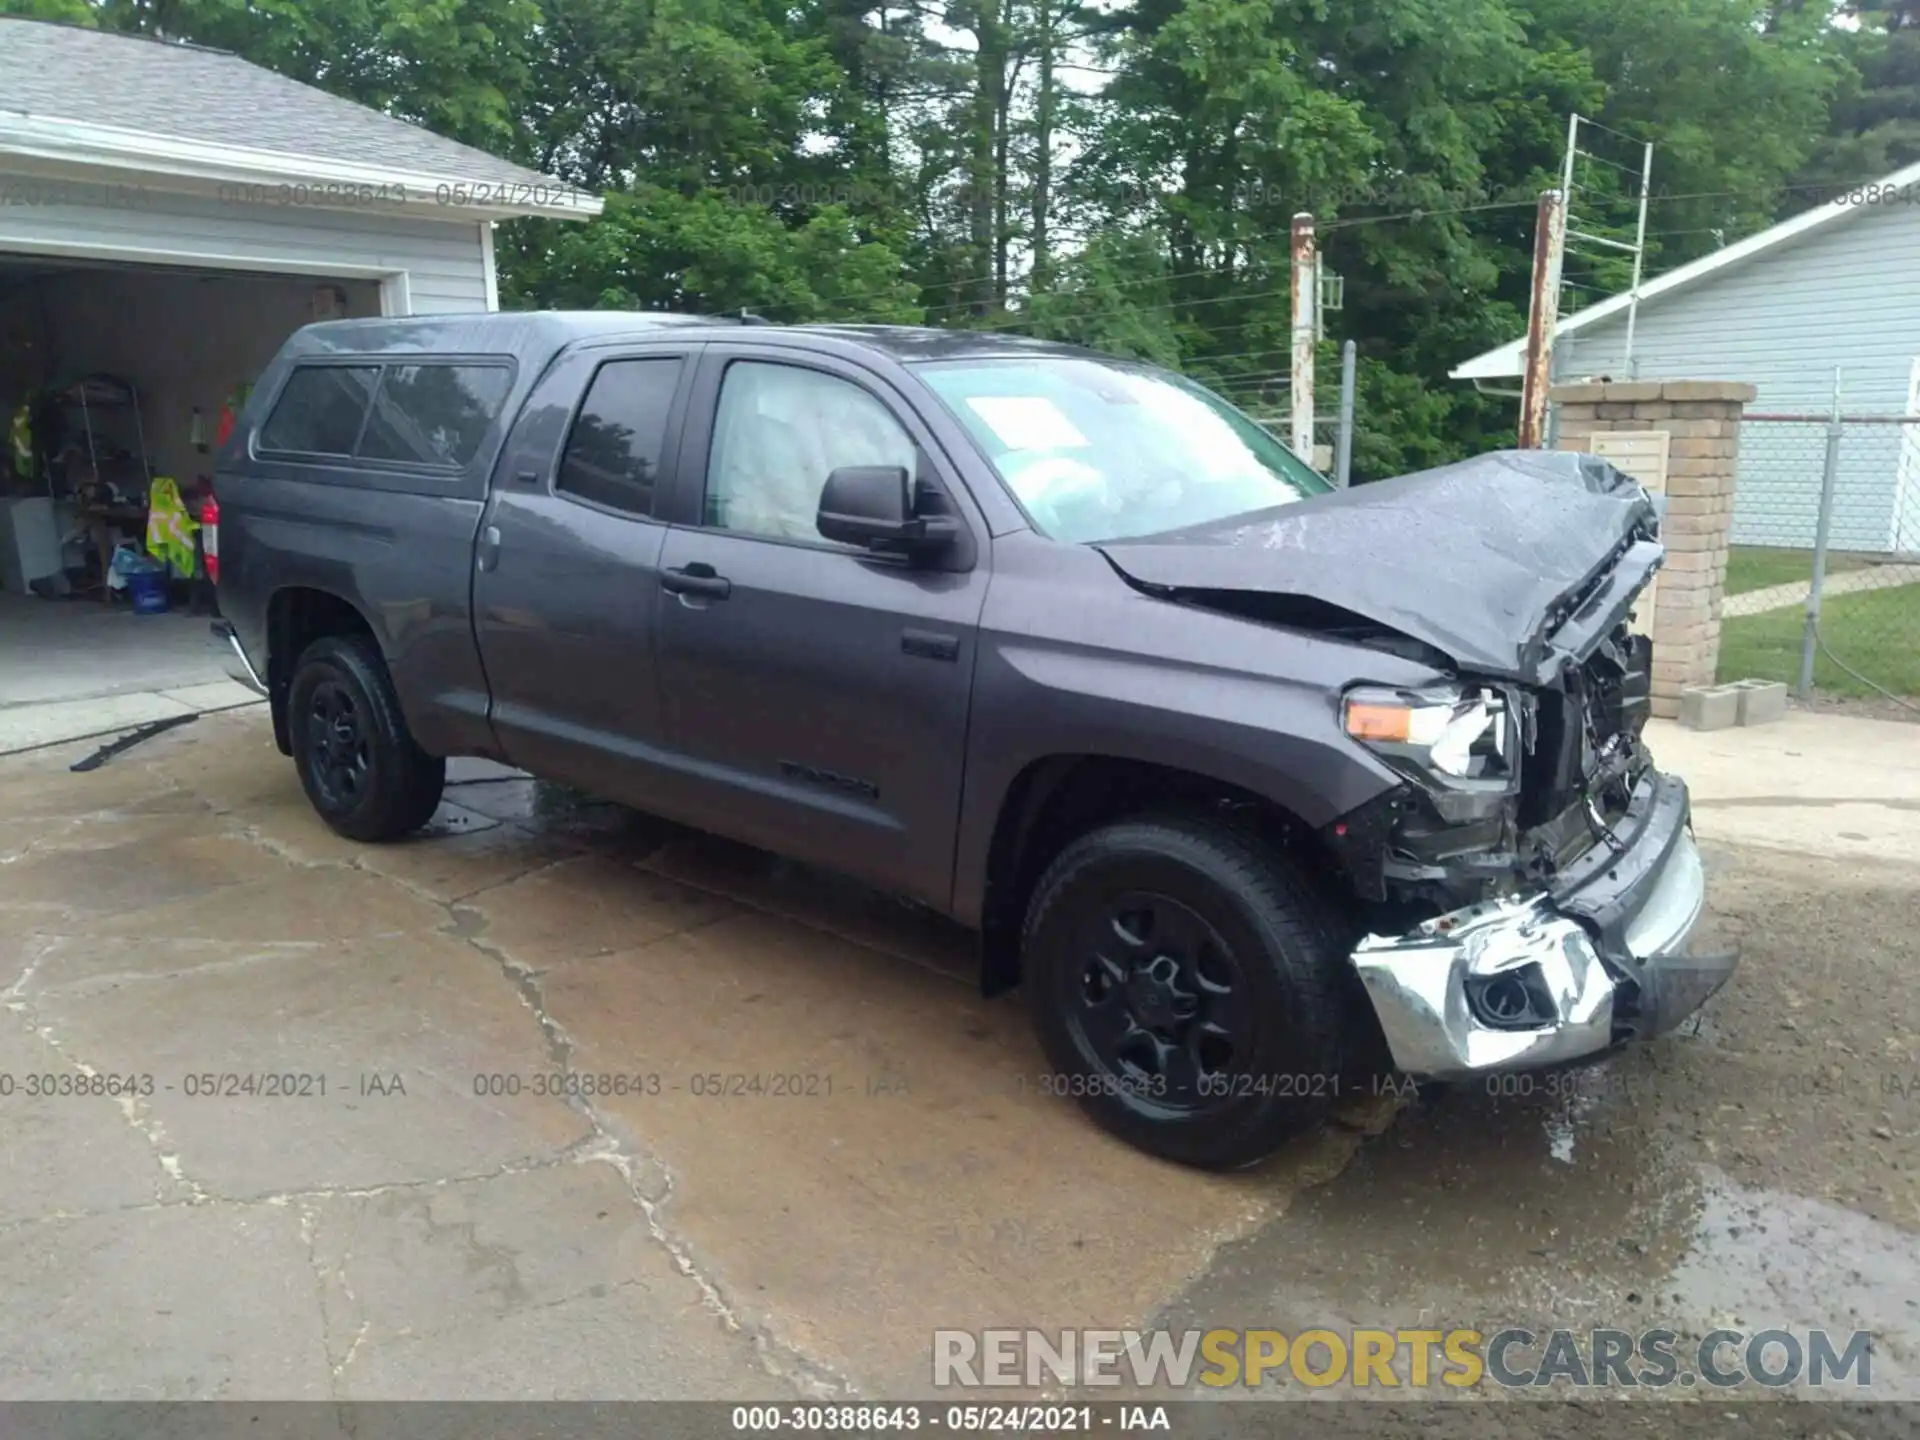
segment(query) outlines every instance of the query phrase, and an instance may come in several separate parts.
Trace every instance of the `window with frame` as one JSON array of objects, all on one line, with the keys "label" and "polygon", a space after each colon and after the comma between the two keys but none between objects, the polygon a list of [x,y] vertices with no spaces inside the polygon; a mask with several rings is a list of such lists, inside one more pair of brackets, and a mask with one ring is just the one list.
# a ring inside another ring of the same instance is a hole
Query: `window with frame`
[{"label": "window with frame", "polygon": [[597,370],[570,432],[555,482],[556,492],[641,516],[651,515],[655,485],[663,457],[667,427],[683,364],[679,356],[609,360]]},{"label": "window with frame", "polygon": [[351,457],[380,374],[380,366],[308,365],[294,369],[259,432],[259,448],[276,452]]},{"label": "window with frame", "polygon": [[914,478],[916,459],[914,440],[879,398],[848,380],[816,370],[774,362],[735,361],[724,374],[708,467],[704,519],[707,526],[771,538],[825,542],[816,530],[819,499],[832,470],[850,466],[900,466]]},{"label": "window with frame", "polygon": [[472,462],[503,404],[511,381],[511,371],[504,365],[425,363],[388,366],[374,397],[366,426],[357,450],[357,457],[445,468],[464,468]]}]

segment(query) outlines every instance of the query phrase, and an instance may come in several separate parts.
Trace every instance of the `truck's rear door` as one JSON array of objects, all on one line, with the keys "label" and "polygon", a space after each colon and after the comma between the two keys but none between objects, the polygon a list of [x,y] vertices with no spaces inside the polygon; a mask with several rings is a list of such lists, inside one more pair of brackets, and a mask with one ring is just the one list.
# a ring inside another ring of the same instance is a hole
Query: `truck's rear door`
[{"label": "truck's rear door", "polygon": [[491,720],[497,740],[510,762],[542,775],[637,803],[646,802],[660,730],[654,634],[661,552],[668,527],[654,517],[654,498],[673,474],[684,407],[700,345],[668,341],[587,345],[565,353],[534,389],[502,453],[475,548],[474,613],[480,653],[492,697]]}]

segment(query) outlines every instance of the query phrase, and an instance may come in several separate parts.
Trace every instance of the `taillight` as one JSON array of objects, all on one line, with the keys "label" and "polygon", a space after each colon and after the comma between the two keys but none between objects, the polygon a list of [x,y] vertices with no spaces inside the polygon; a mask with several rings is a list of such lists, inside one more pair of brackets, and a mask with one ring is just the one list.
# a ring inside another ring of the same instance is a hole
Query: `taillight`
[{"label": "taillight", "polygon": [[208,581],[217,585],[219,581],[219,508],[216,496],[208,494],[200,514],[203,558]]}]

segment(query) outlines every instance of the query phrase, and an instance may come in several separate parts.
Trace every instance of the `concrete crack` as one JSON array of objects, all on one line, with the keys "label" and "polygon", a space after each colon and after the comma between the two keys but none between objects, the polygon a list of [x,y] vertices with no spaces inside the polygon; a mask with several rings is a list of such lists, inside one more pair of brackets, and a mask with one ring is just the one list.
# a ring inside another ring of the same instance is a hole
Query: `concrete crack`
[{"label": "concrete crack", "polygon": [[[588,1122],[592,1136],[572,1150],[573,1164],[606,1164],[619,1174],[629,1195],[644,1220],[651,1238],[663,1248],[677,1270],[695,1284],[704,1306],[728,1332],[746,1338],[762,1368],[812,1399],[854,1398],[859,1393],[853,1383],[740,1315],[718,1282],[700,1267],[687,1244],[669,1230],[664,1215],[675,1186],[670,1169],[656,1155],[634,1155],[580,1087],[569,1086],[564,1101]],[[447,904],[454,931],[478,952],[494,961],[539,1026],[554,1065],[567,1077],[573,1077],[574,1041],[547,1011],[538,973],[483,937],[485,917],[473,909]]]},{"label": "concrete crack", "polygon": [[59,945],[60,936],[38,936],[39,943],[35,948],[29,961],[15,981],[0,995],[9,1010],[23,1016],[29,1016],[28,1007],[23,997],[27,986],[34,977],[45,958]]},{"label": "concrete crack", "polygon": [[49,997],[78,998],[124,986],[215,974],[253,967],[261,964],[286,958],[293,954],[306,954],[327,948],[325,941],[266,941],[255,944],[255,953],[229,959],[209,961],[162,971],[144,972],[118,972],[89,976],[66,986],[47,986],[41,993]]},{"label": "concrete crack", "polygon": [[335,1380],[339,1379],[352,1362],[371,1328],[371,1322],[363,1319],[341,1360],[332,1366],[332,1375]]},{"label": "concrete crack", "polygon": [[315,1282],[315,1298],[321,1334],[322,1357],[329,1374],[329,1394],[336,1400],[341,1399],[338,1381],[365,1331],[365,1323],[341,1361],[334,1360],[337,1349],[327,1292],[328,1276],[318,1254],[317,1217],[311,1205],[301,1204],[297,1206],[299,1235],[305,1247],[308,1265]]},{"label": "concrete crack", "polygon": [[[43,851],[43,847],[57,836],[43,835],[30,840],[17,851],[0,856],[0,865],[10,864],[41,853],[58,853],[54,850]],[[80,819],[68,818],[63,823],[63,829],[58,833],[58,837],[63,837],[79,827],[83,823]]]},{"label": "concrete crack", "polygon": [[[343,1199],[370,1199],[393,1195],[411,1195],[459,1185],[483,1184],[498,1179],[539,1173],[578,1164],[580,1151],[595,1139],[590,1135],[559,1153],[524,1164],[508,1164],[491,1170],[425,1179],[360,1186],[327,1187],[235,1197],[204,1190],[201,1197],[81,1210],[57,1210],[0,1223],[0,1236],[38,1226],[189,1208],[259,1207],[304,1209],[309,1202]],[[352,1294],[341,1275],[342,1288]]]},{"label": "concrete crack", "polygon": [[[128,1124],[149,1144],[163,1173],[186,1192],[191,1203],[204,1203],[210,1198],[205,1190],[182,1170],[179,1155],[169,1148],[170,1141],[164,1126],[141,1101],[141,1096],[129,1093],[116,1094],[106,1093],[102,1098],[113,1098]],[[27,1029],[56,1053],[69,1066],[84,1077],[109,1082],[112,1078],[71,1053],[51,1026],[40,1024],[26,1002],[14,995],[29,977],[24,974],[6,994],[7,1008],[21,1017]]]},{"label": "concrete crack", "polygon": [[552,860],[533,865],[511,875],[454,896],[449,900],[442,902],[451,905],[460,905],[476,897],[559,867],[579,858],[578,854],[568,854]]}]

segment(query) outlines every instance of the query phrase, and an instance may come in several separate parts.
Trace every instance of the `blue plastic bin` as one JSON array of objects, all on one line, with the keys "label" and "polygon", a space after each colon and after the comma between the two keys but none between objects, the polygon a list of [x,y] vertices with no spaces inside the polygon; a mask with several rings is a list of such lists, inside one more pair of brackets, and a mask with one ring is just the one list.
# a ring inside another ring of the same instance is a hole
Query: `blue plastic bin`
[{"label": "blue plastic bin", "polygon": [[154,614],[167,612],[169,608],[166,590],[166,572],[161,570],[143,572],[137,571],[126,575],[126,588],[134,614]]}]

